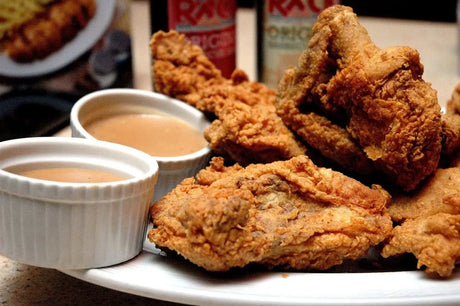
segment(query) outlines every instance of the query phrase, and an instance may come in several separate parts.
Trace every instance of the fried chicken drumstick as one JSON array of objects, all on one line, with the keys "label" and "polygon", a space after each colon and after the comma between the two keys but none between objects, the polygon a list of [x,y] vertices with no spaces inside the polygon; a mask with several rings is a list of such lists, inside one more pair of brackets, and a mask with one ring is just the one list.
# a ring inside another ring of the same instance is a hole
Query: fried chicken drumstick
[{"label": "fried chicken drumstick", "polygon": [[153,67],[155,90],[169,96],[182,100],[204,112],[213,114],[216,118],[204,134],[212,150],[217,153],[245,165],[255,162],[269,162],[288,159],[295,156],[305,154],[306,148],[301,144],[278,116],[274,105],[275,97],[275,92],[264,85],[256,82],[250,82],[246,74],[241,70],[235,70],[230,80],[223,78],[219,70],[212,64],[199,47],[186,40],[185,36],[174,31],[166,33],[160,31],[153,36],[150,44],[154,62]]},{"label": "fried chicken drumstick", "polygon": [[348,259],[355,259],[367,253],[368,249],[384,240],[391,231],[392,222],[384,210],[389,198],[388,194],[377,186],[372,189],[338,172],[315,166],[307,156],[299,156],[287,161],[251,165],[245,168],[238,165],[224,167],[222,158],[214,158],[208,168],[203,170],[194,178],[186,179],[171,192],[151,207],[151,214],[154,226],[147,237],[159,247],[166,247],[177,252],[197,265],[209,271],[226,271],[233,267],[241,267],[253,263],[297,269],[327,269]]},{"label": "fried chicken drumstick", "polygon": [[[442,129],[441,116],[436,93],[422,78],[423,68],[417,51],[407,47],[378,48],[371,40],[365,28],[359,24],[357,17],[349,7],[341,6],[333,6],[322,12],[313,28],[313,32],[307,48],[300,57],[298,67],[288,69],[278,88],[277,110],[284,122],[308,143],[349,170],[365,173],[370,163],[390,180],[408,192],[414,189],[437,168],[441,150],[441,135]],[[341,142],[337,145],[336,139],[340,133]],[[320,115],[322,121],[313,118]]]}]

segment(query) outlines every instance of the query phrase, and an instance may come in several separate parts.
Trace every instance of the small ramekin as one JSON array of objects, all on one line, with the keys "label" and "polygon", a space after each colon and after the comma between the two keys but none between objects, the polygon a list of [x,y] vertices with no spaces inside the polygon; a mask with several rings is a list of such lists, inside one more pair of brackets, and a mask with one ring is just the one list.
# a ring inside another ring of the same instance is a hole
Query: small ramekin
[{"label": "small ramekin", "polygon": [[[155,111],[164,113],[182,120],[189,124],[202,133],[210,124],[203,113],[183,102],[158,93],[148,91],[133,89],[107,89],[88,94],[80,99],[73,107],[71,111],[70,124],[73,137],[80,137],[90,139],[96,139],[89,133],[84,128],[85,123],[100,117],[105,116],[110,112],[117,113],[123,112],[134,113],[141,113],[147,110]],[[194,176],[200,170],[208,164],[211,154],[210,146],[206,146],[199,150],[190,154],[179,156],[170,157],[154,156],[159,166],[159,175],[158,182],[155,189],[154,202],[155,202],[168,193],[175,187],[185,178]]]},{"label": "small ramekin", "polygon": [[[62,269],[77,269],[107,266],[123,262],[136,256],[141,251],[148,224],[148,211],[153,197],[155,184],[158,176],[158,166],[152,157],[140,151],[124,146],[106,142],[82,139],[54,137],[36,137],[11,140],[0,142],[0,254],[23,263],[42,267]],[[9,172],[4,169],[21,167],[26,168],[32,165],[47,167],[80,167],[106,171],[127,177],[125,180],[102,183],[72,183],[51,181],[31,178]]]}]

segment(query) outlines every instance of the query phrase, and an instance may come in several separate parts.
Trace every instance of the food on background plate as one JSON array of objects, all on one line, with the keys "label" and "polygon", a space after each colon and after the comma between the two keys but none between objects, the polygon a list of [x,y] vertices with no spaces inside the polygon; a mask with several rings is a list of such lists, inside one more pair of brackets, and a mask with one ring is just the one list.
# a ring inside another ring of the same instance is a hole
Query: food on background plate
[{"label": "food on background plate", "polygon": [[75,37],[87,24],[95,14],[97,6],[95,0],[22,0],[18,1],[0,0],[0,46],[12,60],[19,62],[31,62],[38,59],[43,59],[58,50]]},{"label": "food on background plate", "polygon": [[366,30],[359,22],[351,8],[343,6],[333,6],[320,14],[313,28],[313,32],[307,48],[300,56],[298,67],[288,69],[278,88],[277,110],[283,121],[303,138],[305,142],[314,147],[349,170],[363,172],[362,167],[369,159],[378,171],[406,191],[414,189],[437,168],[441,149],[441,133],[442,129],[440,107],[437,101],[436,91],[422,79],[423,69],[418,52],[408,47],[392,47],[381,50],[373,43]]},{"label": "food on background plate", "polygon": [[154,62],[153,69],[155,90],[166,95],[182,100],[206,113],[210,113],[216,118],[204,134],[212,150],[244,165],[260,162],[269,162],[288,159],[292,157],[305,154],[306,150],[276,114],[274,104],[276,92],[260,83],[249,81],[247,75],[241,70],[235,70],[230,80],[223,78],[221,74],[205,55],[201,49],[187,41],[184,35],[173,31],[166,33],[161,31],[154,34],[150,44]]},{"label": "food on background plate", "polygon": [[186,179],[171,192],[151,207],[153,228],[149,233],[149,239],[159,247],[165,247],[174,250],[192,262],[210,271],[226,271],[233,267],[242,267],[252,263],[258,263],[273,267],[293,269],[316,269],[323,270],[342,263],[345,259],[355,259],[367,254],[369,248],[382,242],[392,230],[391,218],[385,213],[385,207],[390,198],[389,194],[378,186],[371,189],[353,179],[333,170],[318,167],[306,156],[299,156],[286,161],[250,165],[244,168],[236,164],[226,168],[221,157],[214,158],[208,168],[199,172],[195,178]]}]

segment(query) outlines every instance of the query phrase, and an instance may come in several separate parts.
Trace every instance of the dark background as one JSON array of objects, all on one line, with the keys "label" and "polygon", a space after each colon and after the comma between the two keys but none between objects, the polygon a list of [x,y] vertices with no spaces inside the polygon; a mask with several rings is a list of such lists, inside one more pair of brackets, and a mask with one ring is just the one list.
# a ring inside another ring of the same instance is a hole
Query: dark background
[{"label": "dark background", "polygon": [[[456,22],[456,0],[436,0],[438,1],[416,0],[343,0],[340,2],[344,5],[351,6],[357,15],[410,19],[435,21],[452,22]],[[254,7],[256,4],[256,0],[238,0],[238,5],[242,7]]]},{"label": "dark background", "polygon": [[456,22],[456,0],[423,1],[407,0],[342,0],[342,4],[351,6],[358,15],[371,16],[376,16],[396,18],[414,19],[436,21]]}]

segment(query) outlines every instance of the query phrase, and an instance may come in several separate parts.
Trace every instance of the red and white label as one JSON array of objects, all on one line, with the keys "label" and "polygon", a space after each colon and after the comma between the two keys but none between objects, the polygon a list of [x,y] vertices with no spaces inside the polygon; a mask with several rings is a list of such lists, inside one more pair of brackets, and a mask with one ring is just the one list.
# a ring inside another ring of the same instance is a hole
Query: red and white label
[{"label": "red and white label", "polygon": [[236,30],[235,25],[236,5],[236,1],[212,0],[168,0],[168,23],[169,28],[185,34],[193,43],[200,46],[211,61],[221,70],[223,75],[228,78],[236,67],[236,55],[235,50],[236,46],[235,37]]}]

